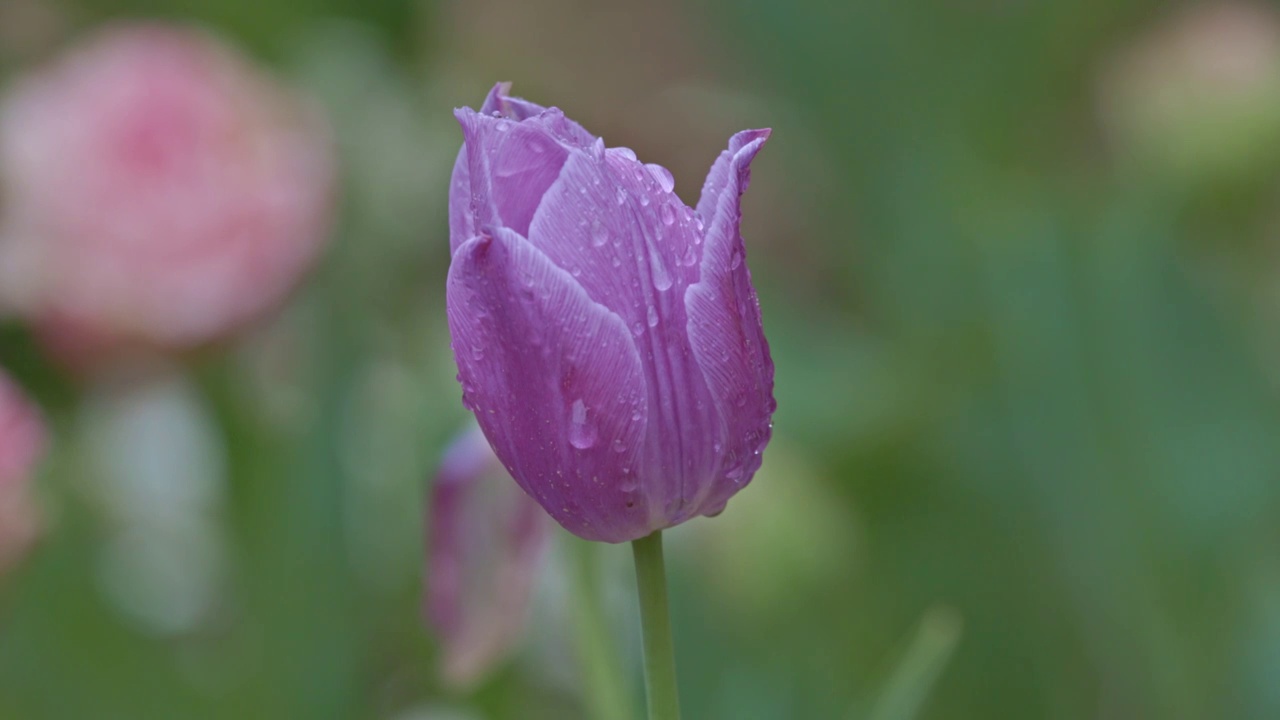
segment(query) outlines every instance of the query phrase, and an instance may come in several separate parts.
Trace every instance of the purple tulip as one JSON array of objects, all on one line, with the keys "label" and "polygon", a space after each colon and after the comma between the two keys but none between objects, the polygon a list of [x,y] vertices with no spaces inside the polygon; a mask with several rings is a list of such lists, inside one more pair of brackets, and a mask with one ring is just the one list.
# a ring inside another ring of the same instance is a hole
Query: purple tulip
[{"label": "purple tulip", "polygon": [[448,448],[429,494],[427,550],[429,565],[425,580],[425,616],[441,645],[441,676],[447,684],[464,688],[474,685],[512,650],[526,626],[535,581],[543,566],[552,527],[544,511],[513,483],[477,428],[473,428],[461,434]]},{"label": "purple tulip", "polygon": [[748,185],[750,162],[769,137],[769,129],[738,132],[712,166],[695,209],[676,197],[671,173],[658,165],[642,164],[628,148],[610,148],[559,111],[506,95],[508,84],[497,85],[479,111],[456,110],[465,141],[455,166],[450,198],[451,264],[447,291],[448,317],[465,405],[474,412],[489,442],[518,483],[570,532],[587,539],[614,542],[634,540],[700,515],[715,515],[754,476],[771,433],[773,368],[740,234],[740,197]]}]

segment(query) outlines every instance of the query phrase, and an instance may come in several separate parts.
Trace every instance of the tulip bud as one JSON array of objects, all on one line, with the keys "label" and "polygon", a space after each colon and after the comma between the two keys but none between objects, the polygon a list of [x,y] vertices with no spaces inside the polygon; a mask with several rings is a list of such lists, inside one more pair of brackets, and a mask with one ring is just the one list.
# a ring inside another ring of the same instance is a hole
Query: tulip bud
[{"label": "tulip bud", "polygon": [[588,540],[630,541],[701,515],[715,515],[754,476],[771,433],[773,368],[739,230],[740,197],[748,185],[751,161],[770,135],[767,129],[735,134],[711,168],[696,208],[686,207],[674,193],[674,179],[664,167],[642,164],[628,148],[609,148],[559,111],[506,95],[506,84],[492,90],[480,111],[457,110],[465,141],[455,166],[450,198],[451,265],[447,289],[448,317],[465,405],[474,412],[490,444],[518,483],[566,529]]},{"label": "tulip bud", "polygon": [[316,255],[326,235],[333,171],[327,130],[316,114],[210,37],[196,31],[153,25],[108,28],[48,67],[19,80],[0,106],[0,184],[4,189],[3,222],[0,226],[0,303],[36,322],[59,346],[94,349],[126,342],[183,349],[221,337],[280,301]]},{"label": "tulip bud", "polygon": [[477,428],[473,428],[460,435],[447,450],[429,494],[427,552],[429,566],[425,581],[425,616],[441,644],[441,676],[447,684],[465,688],[475,684],[509,653],[522,635],[528,619],[535,581],[545,559],[552,527],[542,509],[513,483]]},{"label": "tulip bud", "polygon": [[44,452],[45,442],[45,428],[39,413],[7,375],[0,369],[0,571],[8,569],[20,558],[38,534],[40,522],[30,495],[29,484],[33,478],[35,467]]}]

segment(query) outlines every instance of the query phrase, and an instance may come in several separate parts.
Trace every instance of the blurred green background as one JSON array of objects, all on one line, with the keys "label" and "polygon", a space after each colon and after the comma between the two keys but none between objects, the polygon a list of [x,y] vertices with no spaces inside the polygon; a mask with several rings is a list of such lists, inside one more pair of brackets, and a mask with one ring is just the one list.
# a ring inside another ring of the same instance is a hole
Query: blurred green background
[{"label": "blurred green background", "polygon": [[[233,342],[186,359],[143,388],[88,384],[52,366],[23,327],[0,325],[0,357],[47,410],[57,437],[38,487],[50,530],[0,594],[0,719],[339,718],[584,718],[557,564],[546,573],[530,634],[515,656],[472,693],[451,692],[436,680],[434,640],[420,622],[422,497],[443,446],[464,421],[444,319],[448,175],[461,138],[450,109],[478,103],[495,80],[672,169],[687,203],[732,131],[774,127],[746,198],[744,232],[777,366],[775,436],[758,477],[717,520],[699,519],[668,533],[680,678],[686,718],[1026,718],[1280,718],[1280,9],[1268,3],[976,0],[418,1],[296,0],[0,0],[0,78],[11,78],[110,18],[160,18],[205,25],[323,102],[339,137],[343,187],[337,231],[321,265],[278,316]],[[609,598],[639,708],[640,672],[627,548],[607,547]]]}]

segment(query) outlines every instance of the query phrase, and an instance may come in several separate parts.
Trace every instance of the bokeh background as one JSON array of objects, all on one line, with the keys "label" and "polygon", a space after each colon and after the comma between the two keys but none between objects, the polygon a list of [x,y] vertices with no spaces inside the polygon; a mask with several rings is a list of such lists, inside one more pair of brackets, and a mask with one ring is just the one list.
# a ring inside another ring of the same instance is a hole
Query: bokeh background
[{"label": "bokeh background", "polygon": [[[478,103],[496,79],[673,171],[687,203],[732,131],[772,126],[746,198],[744,232],[777,368],[775,435],[757,479],[717,519],[699,519],[668,533],[680,679],[687,718],[1183,719],[1280,717],[1280,7],[1264,2],[937,0],[654,0],[650,2],[531,0],[0,0],[0,84],[43,64],[109,20],[145,18],[200,25],[324,107],[339,153],[339,189],[331,239],[320,261],[283,306],[229,339],[108,380],[52,360],[36,332],[14,317],[0,322],[0,360],[45,410],[54,442],[36,480],[45,534],[23,562],[0,581],[0,718],[552,719],[585,717],[567,625],[563,563],[554,557],[539,587],[532,628],[512,658],[465,692],[439,682],[436,641],[420,621],[424,490],[445,445],[464,423],[444,319],[448,177],[461,138],[450,109]],[[607,598],[637,709],[641,691],[628,549],[605,547]]]}]

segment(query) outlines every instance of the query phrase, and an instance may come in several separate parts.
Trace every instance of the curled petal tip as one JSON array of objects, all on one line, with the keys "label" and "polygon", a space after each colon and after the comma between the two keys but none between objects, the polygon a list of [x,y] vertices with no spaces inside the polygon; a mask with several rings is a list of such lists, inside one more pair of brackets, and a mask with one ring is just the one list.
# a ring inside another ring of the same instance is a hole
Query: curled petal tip
[{"label": "curled petal tip", "polygon": [[512,83],[508,81],[503,81],[495,84],[486,97],[481,107],[481,112],[485,114],[489,114],[502,111],[503,102],[508,96]]},{"label": "curled petal tip", "polygon": [[730,142],[730,150],[738,162],[749,161],[761,149],[770,137],[772,132],[770,128],[746,130],[735,135]]}]

